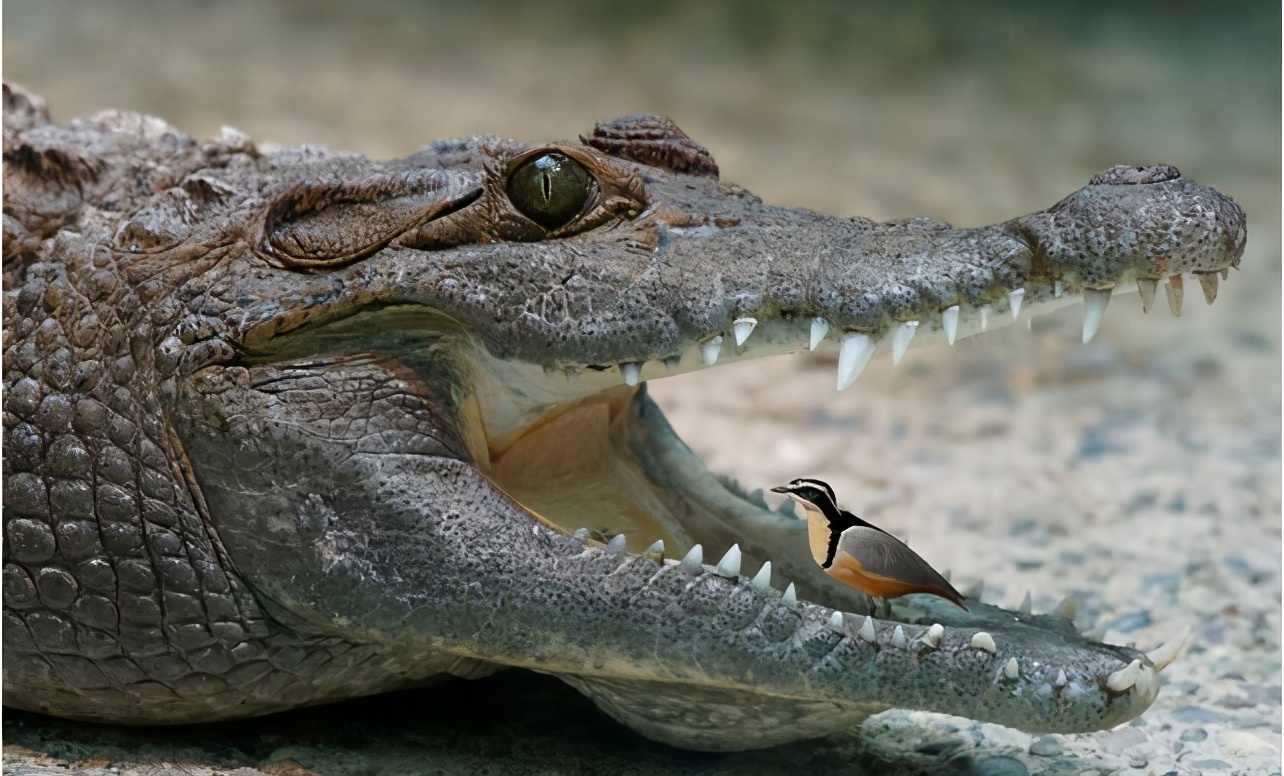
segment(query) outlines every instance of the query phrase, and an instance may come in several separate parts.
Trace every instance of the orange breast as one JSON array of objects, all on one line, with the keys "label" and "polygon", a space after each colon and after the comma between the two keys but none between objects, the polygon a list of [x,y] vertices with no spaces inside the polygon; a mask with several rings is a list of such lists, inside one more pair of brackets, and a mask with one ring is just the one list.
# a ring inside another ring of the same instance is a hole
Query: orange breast
[{"label": "orange breast", "polygon": [[882,598],[892,598],[916,592],[930,593],[953,600],[952,591],[947,591],[935,585],[912,584],[866,571],[861,564],[849,555],[838,554],[827,572],[830,576],[847,585],[870,595]]}]

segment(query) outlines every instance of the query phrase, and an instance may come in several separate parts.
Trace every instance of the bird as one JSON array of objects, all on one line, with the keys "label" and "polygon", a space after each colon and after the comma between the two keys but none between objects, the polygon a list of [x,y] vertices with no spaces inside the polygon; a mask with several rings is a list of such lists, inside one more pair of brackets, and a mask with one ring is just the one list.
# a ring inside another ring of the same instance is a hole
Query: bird
[{"label": "bird", "polygon": [[812,555],[831,578],[874,597],[888,599],[914,593],[926,593],[947,599],[965,610],[964,599],[945,578],[905,544],[881,529],[838,506],[833,489],[822,480],[798,477],[786,485],[772,488],[772,492],[786,494],[801,505],[808,524],[808,535]]}]

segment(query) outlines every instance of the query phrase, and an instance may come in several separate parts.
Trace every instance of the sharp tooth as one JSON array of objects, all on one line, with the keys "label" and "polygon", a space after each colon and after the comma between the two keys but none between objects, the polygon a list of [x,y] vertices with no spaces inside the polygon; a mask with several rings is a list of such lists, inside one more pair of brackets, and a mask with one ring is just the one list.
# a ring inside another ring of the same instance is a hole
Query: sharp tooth
[{"label": "sharp tooth", "polygon": [[715,572],[721,576],[731,578],[736,578],[739,574],[741,562],[741,551],[737,544],[733,544],[726,552],[723,557],[716,566]]},{"label": "sharp tooth", "polygon": [[1003,674],[1006,678],[1015,679],[1019,677],[1019,664],[1017,658],[1011,657],[1004,665],[1003,670]]},{"label": "sharp tooth", "polygon": [[723,340],[723,335],[718,335],[700,345],[701,361],[706,366],[711,366],[715,364],[718,358]]},{"label": "sharp tooth", "polygon": [[1229,273],[1229,268],[1222,268],[1219,272],[1220,276],[1222,280],[1227,280]]},{"label": "sharp tooth", "polygon": [[1032,614],[1032,600],[1031,593],[1027,590],[1018,610],[1020,614],[1029,616],[1028,615]]},{"label": "sharp tooth", "polygon": [[625,384],[629,386],[636,386],[640,379],[641,364],[636,363],[625,363],[620,365],[620,371]]},{"label": "sharp tooth", "polygon": [[1083,334],[1082,340],[1084,344],[1091,342],[1099,330],[1107,306],[1111,298],[1111,290],[1086,289],[1084,295],[1084,311]]},{"label": "sharp tooth", "polygon": [[1008,298],[1010,309],[1010,314],[1013,319],[1017,319],[1019,315],[1025,293],[1025,288],[1020,288],[1009,292]]},{"label": "sharp tooth", "polygon": [[934,648],[938,647],[944,634],[944,627],[938,623],[935,623],[929,627],[924,636],[924,642]]},{"label": "sharp tooth", "polygon": [[873,644],[877,643],[877,633],[873,623],[873,617],[866,616],[864,621],[857,634],[861,639],[869,643]]},{"label": "sharp tooth", "polygon": [[591,533],[589,528],[585,527],[581,527],[572,533],[572,537],[582,542],[588,539]]},{"label": "sharp tooth", "polygon": [[679,565],[681,569],[689,574],[699,574],[703,569],[703,552],[701,544],[695,544],[683,558]]},{"label": "sharp tooth", "polygon": [[737,347],[743,345],[754,329],[757,324],[757,320],[751,317],[739,318],[733,322],[734,335]]},{"label": "sharp tooth", "polygon": [[1072,594],[1067,596],[1053,608],[1051,614],[1073,621],[1078,612],[1079,602],[1077,596]]},{"label": "sharp tooth", "polygon": [[1214,272],[1209,272],[1205,273],[1197,273],[1196,276],[1200,283],[1207,304],[1212,305],[1216,298],[1218,290],[1218,275]]},{"label": "sharp tooth", "polygon": [[618,553],[624,551],[627,545],[627,537],[623,534],[615,534],[608,542],[606,548],[609,553]]},{"label": "sharp tooth", "polygon": [[1055,686],[1060,687],[1064,687],[1068,682],[1064,669],[1058,669],[1057,675],[1054,681]]},{"label": "sharp tooth", "polygon": [[1190,635],[1192,629],[1188,626],[1172,639],[1151,652],[1146,653],[1147,658],[1153,663],[1156,672],[1160,672],[1176,659],[1184,647]]},{"label": "sharp tooth", "polygon": [[1063,294],[1063,287],[1061,281],[1058,280],[1053,282],[1053,292],[1054,298],[1060,298]]},{"label": "sharp tooth", "polygon": [[782,596],[782,603],[788,606],[792,606],[797,603],[796,593],[794,584],[791,581],[787,586]]},{"label": "sharp tooth", "polygon": [[916,332],[919,325],[919,321],[915,320],[900,323],[897,328],[893,336],[892,347],[892,361],[893,365],[899,364],[908,348]]},{"label": "sharp tooth", "polygon": [[997,652],[997,646],[992,636],[986,632],[981,631],[974,634],[970,642],[971,648],[979,649],[994,654]]},{"label": "sharp tooth", "polygon": [[894,630],[891,642],[892,646],[901,649],[905,649],[908,643],[901,625],[897,625]]},{"label": "sharp tooth", "polygon": [[765,561],[757,574],[753,577],[752,582],[753,586],[759,590],[765,591],[770,589],[772,565],[770,561]]},{"label": "sharp tooth", "polygon": [[1147,313],[1153,304],[1157,289],[1158,282],[1157,279],[1145,278],[1137,278],[1137,283],[1142,302],[1143,312]]},{"label": "sharp tooth", "polygon": [[1166,291],[1169,307],[1172,314],[1179,317],[1181,314],[1184,290],[1184,283],[1182,275],[1178,274],[1167,277]]},{"label": "sharp tooth", "polygon": [[1137,681],[1142,672],[1141,664],[1139,659],[1135,659],[1125,667],[1111,674],[1107,680],[1107,686],[1112,692],[1120,693],[1129,690]]},{"label": "sharp tooth", "polygon": [[988,330],[988,319],[990,311],[988,305],[986,306],[982,306],[979,311],[980,321],[980,329],[983,333]]},{"label": "sharp tooth", "polygon": [[657,540],[645,550],[643,554],[657,557],[662,560],[663,558],[665,547],[663,540]]},{"label": "sharp tooth", "polygon": [[814,351],[821,344],[829,330],[829,324],[824,318],[816,317],[811,320],[809,350]]},{"label": "sharp tooth", "polygon": [[838,368],[837,390],[841,391],[851,384],[867,364],[875,351],[876,346],[873,340],[866,334],[854,333],[843,334],[840,343],[840,350]]},{"label": "sharp tooth", "polygon": [[960,308],[957,304],[946,309],[942,314],[942,326],[946,335],[948,344],[952,346],[956,338],[960,313]]},{"label": "sharp tooth", "polygon": [[842,613],[838,611],[835,611],[831,613],[828,624],[831,629],[842,631],[844,618]]}]

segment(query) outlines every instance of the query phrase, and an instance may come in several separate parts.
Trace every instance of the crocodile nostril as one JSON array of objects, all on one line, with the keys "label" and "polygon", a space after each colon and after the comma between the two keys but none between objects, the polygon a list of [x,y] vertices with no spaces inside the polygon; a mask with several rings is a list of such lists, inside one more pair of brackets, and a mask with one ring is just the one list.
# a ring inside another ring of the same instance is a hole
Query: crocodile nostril
[{"label": "crocodile nostril", "polygon": [[1107,184],[1124,185],[1160,183],[1181,178],[1181,174],[1174,166],[1161,164],[1140,166],[1117,165],[1093,176],[1088,185],[1103,185]]}]

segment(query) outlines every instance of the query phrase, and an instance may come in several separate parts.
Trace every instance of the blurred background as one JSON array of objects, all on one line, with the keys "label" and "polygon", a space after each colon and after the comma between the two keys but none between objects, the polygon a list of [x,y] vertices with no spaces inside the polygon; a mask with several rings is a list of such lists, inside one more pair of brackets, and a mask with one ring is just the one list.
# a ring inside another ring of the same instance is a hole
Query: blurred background
[{"label": "blurred background", "polygon": [[[832,358],[751,362],[656,383],[651,390],[679,431],[711,466],[757,489],[804,474],[826,477],[871,519],[905,536],[939,567],[987,569],[986,591],[1011,607],[1029,584],[1050,603],[1076,585],[1102,618],[1140,608],[1167,628],[1121,635],[1150,647],[1186,614],[1225,626],[1230,651],[1188,677],[1195,708],[1218,704],[1207,677],[1231,672],[1275,691],[1275,705],[1234,725],[1264,724],[1278,756],[1281,109],[1280,7],[1276,3],[1175,1],[1046,3],[921,1],[912,3],[778,2],[400,1],[7,0],[3,8],[3,76],[44,96],[58,121],[113,107],[157,115],[200,139],[230,124],[263,143],[323,145],[387,158],[443,137],[493,133],[531,140],[573,138],[608,117],[643,111],[667,114],[715,156],[724,177],[777,204],[883,219],[929,214],[963,226],[991,223],[1048,206],[1109,165],[1163,162],[1234,197],[1249,214],[1249,241],[1243,269],[1224,283],[1217,305],[1207,309],[1191,283],[1181,320],[1159,310],[1143,317],[1135,297],[1118,297],[1092,347],[1078,345],[1079,307],[954,348],[913,352],[900,370],[874,365],[844,394],[834,394]],[[521,762],[532,773],[556,757],[572,757],[563,772],[592,772],[607,759],[617,766],[730,773],[793,766],[943,773],[953,749],[924,750],[917,722],[900,749],[800,747],[760,759],[677,754],[624,734],[555,682],[500,674],[485,692],[467,688],[300,717],[144,741],[231,766],[294,759],[315,763],[324,749],[352,772],[395,772],[390,760],[372,770],[351,752],[400,724],[419,722],[383,750],[413,753],[426,746],[447,763]],[[1146,574],[1225,566],[1232,549],[1241,564],[1262,568],[1252,605],[1233,584],[1211,598],[1136,603]],[[81,755],[128,749],[141,741],[8,715],[5,740]],[[338,734],[357,718],[367,724],[349,740]],[[1140,543],[1150,553],[1116,558],[1123,547]],[[1090,741],[1075,756],[1109,756]],[[201,748],[204,739],[220,741],[218,757]],[[1251,613],[1276,633],[1257,635]]]}]

